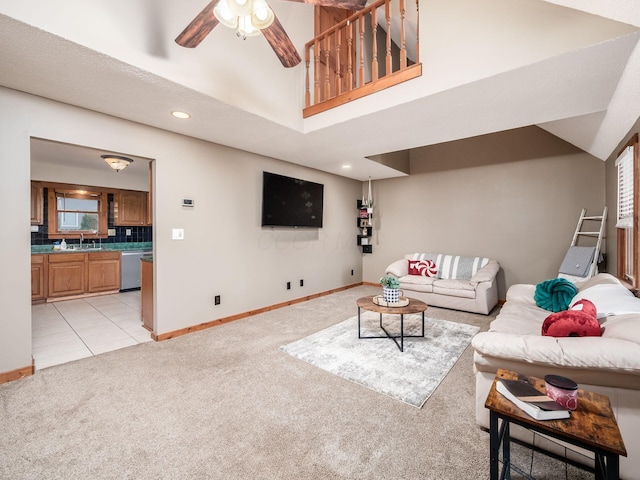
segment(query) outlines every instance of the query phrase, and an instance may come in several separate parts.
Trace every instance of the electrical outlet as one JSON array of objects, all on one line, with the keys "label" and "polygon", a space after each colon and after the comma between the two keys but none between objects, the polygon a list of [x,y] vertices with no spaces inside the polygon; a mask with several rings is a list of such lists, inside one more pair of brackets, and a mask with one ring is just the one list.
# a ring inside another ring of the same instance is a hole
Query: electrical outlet
[{"label": "electrical outlet", "polygon": [[304,280],[302,279],[301,278],[299,282],[301,288],[302,287],[304,286]]},{"label": "electrical outlet", "polygon": [[291,288],[291,282],[287,282],[286,286],[287,290],[290,290]]},{"label": "electrical outlet", "polygon": [[112,228],[108,229],[108,236],[116,236],[116,230],[115,228]]},{"label": "electrical outlet", "polygon": [[132,234],[132,229],[128,228],[124,231],[126,232],[126,236],[131,236]]},{"label": "electrical outlet", "polygon": [[221,297],[220,295],[216,295],[214,298],[214,305],[220,305],[221,301]]}]

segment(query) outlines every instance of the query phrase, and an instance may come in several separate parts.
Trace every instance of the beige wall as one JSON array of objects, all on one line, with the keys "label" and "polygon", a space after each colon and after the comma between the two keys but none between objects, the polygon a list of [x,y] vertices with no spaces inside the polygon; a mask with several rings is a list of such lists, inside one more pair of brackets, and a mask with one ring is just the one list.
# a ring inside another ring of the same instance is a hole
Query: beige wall
[{"label": "beige wall", "polygon": [[364,281],[376,282],[388,264],[410,252],[432,252],[486,256],[498,260],[502,267],[499,277],[499,297],[504,299],[507,286],[516,283],[536,283],[555,276],[572,238],[581,209],[586,207],[589,213],[600,213],[604,205],[604,163],[537,127],[530,127],[421,148],[411,152],[411,176],[374,182],[373,191],[375,205],[374,254],[364,257],[363,268]]},{"label": "beige wall", "polygon": [[[0,176],[0,200],[8,207],[3,210],[0,298],[4,312],[0,319],[0,374],[31,365],[30,253],[29,212],[30,188],[30,136],[115,151],[154,159],[154,256],[156,299],[156,331],[163,333],[359,282],[361,278],[361,257],[355,245],[354,204],[360,193],[360,182],[178,135],[0,87],[0,155],[3,170]],[[265,229],[261,227],[261,182],[263,169],[325,184],[324,229]],[[171,240],[172,228],[184,228],[184,241]],[[195,209],[184,209],[180,203],[184,196],[195,199]],[[213,297],[218,294],[223,298],[220,306],[213,306]],[[291,281],[292,289],[286,290],[286,281]],[[299,279],[304,279],[304,287],[299,287]]]},{"label": "beige wall", "polygon": [[609,210],[610,220],[607,226],[607,237],[611,240],[609,241],[608,256],[609,258],[607,271],[615,275],[617,274],[617,245],[616,241],[617,237],[617,231],[615,227],[617,211],[617,169],[615,165],[615,161],[619,153],[635,133],[640,134],[640,117],[607,160],[606,165],[606,179],[607,203]]}]

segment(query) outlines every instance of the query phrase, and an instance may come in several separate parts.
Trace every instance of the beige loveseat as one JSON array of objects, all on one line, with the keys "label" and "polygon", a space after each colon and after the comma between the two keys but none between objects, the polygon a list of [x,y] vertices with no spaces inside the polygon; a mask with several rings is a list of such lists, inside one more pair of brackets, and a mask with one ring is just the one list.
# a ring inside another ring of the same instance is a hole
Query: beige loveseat
[{"label": "beige loveseat", "polygon": [[[403,259],[394,262],[386,268],[385,274],[390,274],[399,278],[400,288],[406,296],[421,300],[433,306],[478,313],[487,314],[496,306],[498,299],[496,276],[500,268],[497,261],[482,257],[459,256],[443,254],[414,253],[405,255]],[[433,262],[435,268],[431,270],[422,268],[419,274],[409,275],[409,262]]]},{"label": "beige loveseat", "polygon": [[[477,333],[472,342],[474,353],[474,369],[476,377],[476,420],[479,425],[489,428],[489,414],[484,404],[496,372],[501,368],[541,378],[548,374],[555,374],[574,379],[581,388],[609,396],[629,456],[620,460],[621,478],[640,479],[640,299],[636,298],[611,275],[602,273],[577,285],[578,293],[571,301],[570,305],[581,299],[588,299],[595,304],[603,333],[601,337],[568,337],[558,338],[541,335],[542,323],[551,312],[537,307],[534,298],[536,285],[513,285],[508,290],[505,304],[487,332]],[[512,435],[531,443],[531,435],[515,427]],[[562,453],[549,443],[540,445],[538,438],[535,445]],[[574,460],[586,462],[584,458],[574,456]]]}]

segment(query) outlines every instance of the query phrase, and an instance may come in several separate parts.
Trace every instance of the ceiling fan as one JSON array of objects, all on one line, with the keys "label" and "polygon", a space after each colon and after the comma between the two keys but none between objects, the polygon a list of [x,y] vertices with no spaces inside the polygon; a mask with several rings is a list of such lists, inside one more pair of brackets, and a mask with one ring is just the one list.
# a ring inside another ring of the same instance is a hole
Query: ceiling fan
[{"label": "ceiling fan", "polygon": [[[300,63],[301,59],[291,40],[273,11],[267,4],[265,0],[212,0],[194,19],[175,40],[177,44],[189,48],[195,48],[220,22],[231,28],[236,28],[239,36],[243,37],[257,35],[261,32],[269,43],[284,67],[292,67]],[[288,0],[302,3],[353,10],[361,10],[368,0]]]}]

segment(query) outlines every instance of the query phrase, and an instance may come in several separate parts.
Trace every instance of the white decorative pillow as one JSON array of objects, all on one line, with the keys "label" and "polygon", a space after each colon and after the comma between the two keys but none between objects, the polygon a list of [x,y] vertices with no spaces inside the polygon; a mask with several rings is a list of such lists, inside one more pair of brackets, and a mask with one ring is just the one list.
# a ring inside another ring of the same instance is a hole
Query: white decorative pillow
[{"label": "white decorative pillow", "polygon": [[619,315],[633,313],[640,313],[640,298],[636,298],[628,289],[619,284],[600,284],[592,286],[580,291],[571,301],[569,309],[578,301],[584,299],[590,300],[596,307],[597,311],[597,318],[600,319],[612,315]]}]

